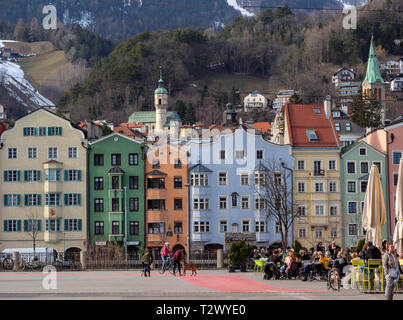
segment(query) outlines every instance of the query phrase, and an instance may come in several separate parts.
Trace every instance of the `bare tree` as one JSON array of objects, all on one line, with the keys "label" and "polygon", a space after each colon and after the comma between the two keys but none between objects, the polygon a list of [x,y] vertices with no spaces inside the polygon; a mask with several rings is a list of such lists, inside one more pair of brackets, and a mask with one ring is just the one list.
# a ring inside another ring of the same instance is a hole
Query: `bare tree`
[{"label": "bare tree", "polygon": [[27,216],[27,218],[24,223],[25,223],[24,227],[27,231],[28,236],[29,235],[33,242],[33,251],[35,257],[36,249],[36,243],[38,236],[41,231],[41,219],[40,221],[41,216],[38,210],[29,210]]},{"label": "bare tree", "polygon": [[293,201],[293,181],[292,170],[286,167],[284,163],[273,158],[272,161],[261,161],[255,169],[254,173],[255,177],[254,181],[253,188],[259,199],[259,208],[266,213],[268,219],[272,216],[278,225],[281,236],[282,247],[286,249],[288,245],[288,239],[294,220],[297,215],[297,206]]}]

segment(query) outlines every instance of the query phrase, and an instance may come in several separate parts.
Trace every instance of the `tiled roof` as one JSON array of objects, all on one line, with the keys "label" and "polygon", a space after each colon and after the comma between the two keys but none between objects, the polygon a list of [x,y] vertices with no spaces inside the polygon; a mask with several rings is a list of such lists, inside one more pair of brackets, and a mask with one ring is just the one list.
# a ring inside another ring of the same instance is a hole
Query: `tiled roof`
[{"label": "tiled roof", "polygon": [[255,122],[253,125],[254,128],[259,131],[267,133],[271,131],[271,126],[269,122]]},{"label": "tiled roof", "polygon": [[167,174],[159,170],[154,170],[146,174],[148,176],[167,176]]},{"label": "tiled roof", "polygon": [[[294,147],[340,147],[340,142],[335,127],[332,116],[328,119],[325,117],[323,105],[303,104],[286,104],[284,107],[285,116],[290,138],[290,144]],[[311,139],[307,133],[312,131],[313,130],[317,138],[318,139]]]},{"label": "tiled roof", "polygon": [[192,172],[212,172],[211,170],[201,164],[198,164],[194,166],[189,170]]}]

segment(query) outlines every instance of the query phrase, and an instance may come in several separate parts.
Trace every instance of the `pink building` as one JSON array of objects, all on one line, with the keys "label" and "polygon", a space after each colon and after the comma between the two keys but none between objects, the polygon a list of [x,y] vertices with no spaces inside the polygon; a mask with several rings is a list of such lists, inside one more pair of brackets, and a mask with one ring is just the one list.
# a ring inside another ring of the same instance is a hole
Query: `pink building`
[{"label": "pink building", "polygon": [[388,193],[390,224],[390,235],[392,235],[394,230],[396,221],[395,216],[395,204],[398,170],[400,159],[403,155],[403,117],[399,117],[390,124],[380,129],[375,130],[365,135],[361,140],[363,140],[376,149],[387,154],[387,158],[388,168],[386,168],[388,175]]}]

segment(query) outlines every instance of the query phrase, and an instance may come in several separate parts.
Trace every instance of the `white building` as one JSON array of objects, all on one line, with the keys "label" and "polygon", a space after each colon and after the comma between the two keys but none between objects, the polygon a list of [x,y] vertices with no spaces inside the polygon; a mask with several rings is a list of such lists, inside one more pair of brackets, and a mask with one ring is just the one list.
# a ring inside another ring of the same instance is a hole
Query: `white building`
[{"label": "white building", "polygon": [[394,92],[403,92],[403,73],[401,73],[391,81],[390,86],[390,90]]},{"label": "white building", "polygon": [[267,98],[262,95],[257,93],[258,92],[252,92],[244,98],[244,112],[249,112],[255,110],[262,110],[262,109],[267,107]]}]

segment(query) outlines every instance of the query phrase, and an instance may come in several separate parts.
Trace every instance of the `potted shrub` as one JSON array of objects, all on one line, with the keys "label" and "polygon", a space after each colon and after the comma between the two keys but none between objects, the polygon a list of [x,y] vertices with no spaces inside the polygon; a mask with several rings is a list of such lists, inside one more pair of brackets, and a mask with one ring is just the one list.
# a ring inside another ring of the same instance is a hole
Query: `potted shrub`
[{"label": "potted shrub", "polygon": [[247,260],[250,256],[252,252],[253,247],[249,244],[242,240],[243,241],[236,242],[232,244],[228,254],[229,270],[229,272],[235,272],[235,270],[239,268],[241,271],[245,272],[246,270],[246,262]]}]

